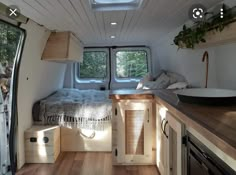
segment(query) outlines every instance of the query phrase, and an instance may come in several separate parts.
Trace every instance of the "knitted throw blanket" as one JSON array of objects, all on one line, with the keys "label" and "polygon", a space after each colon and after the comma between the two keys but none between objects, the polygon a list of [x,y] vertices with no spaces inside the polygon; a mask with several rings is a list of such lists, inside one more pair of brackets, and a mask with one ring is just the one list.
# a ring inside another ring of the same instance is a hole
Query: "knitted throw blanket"
[{"label": "knitted throw blanket", "polygon": [[112,106],[111,101],[108,96],[109,96],[109,91],[86,90],[68,89],[61,89],[51,96],[45,99],[40,101],[40,112],[39,117],[41,124],[46,125],[58,125],[68,127],[75,127],[83,129],[102,130],[108,125],[109,125],[111,121],[112,112]]}]

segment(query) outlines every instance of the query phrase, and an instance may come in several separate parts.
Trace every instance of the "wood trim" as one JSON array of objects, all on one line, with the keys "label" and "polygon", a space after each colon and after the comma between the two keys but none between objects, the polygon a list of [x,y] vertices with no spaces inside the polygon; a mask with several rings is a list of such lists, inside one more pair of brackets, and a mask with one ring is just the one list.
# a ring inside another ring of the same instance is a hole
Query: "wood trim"
[{"label": "wood trim", "polygon": [[71,33],[70,32],[66,32],[67,34],[67,47],[66,54],[66,58],[69,58],[69,54],[70,44],[71,35],[70,37]]},{"label": "wood trim", "polygon": [[136,100],[145,99],[154,99],[154,95],[148,94],[136,94],[132,95],[126,94],[128,95],[110,95],[109,98],[113,100],[119,101],[120,100],[131,100],[138,99]]}]

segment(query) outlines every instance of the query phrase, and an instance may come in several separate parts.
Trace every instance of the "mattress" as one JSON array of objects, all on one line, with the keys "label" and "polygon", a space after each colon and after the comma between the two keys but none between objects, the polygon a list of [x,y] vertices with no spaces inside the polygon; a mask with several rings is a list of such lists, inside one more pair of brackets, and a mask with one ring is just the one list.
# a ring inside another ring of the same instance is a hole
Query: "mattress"
[{"label": "mattress", "polygon": [[88,90],[66,89],[62,89],[47,97],[37,102],[36,102],[33,108],[33,119],[37,124],[48,125],[58,125],[68,127],[73,127],[89,129],[98,130],[103,130],[105,126],[111,122],[112,110],[112,104],[109,98],[109,91]]}]

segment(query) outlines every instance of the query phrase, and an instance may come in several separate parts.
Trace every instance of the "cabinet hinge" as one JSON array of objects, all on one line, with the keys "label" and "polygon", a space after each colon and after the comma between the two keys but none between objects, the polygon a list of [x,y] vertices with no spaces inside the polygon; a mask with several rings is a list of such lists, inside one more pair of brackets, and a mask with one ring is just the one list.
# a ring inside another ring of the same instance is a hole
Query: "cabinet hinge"
[{"label": "cabinet hinge", "polygon": [[118,151],[119,150],[115,149],[115,156],[118,156]]},{"label": "cabinet hinge", "polygon": [[186,146],[187,146],[187,136],[183,136],[182,139],[182,144]]},{"label": "cabinet hinge", "polygon": [[115,115],[117,115],[117,108],[115,108]]}]

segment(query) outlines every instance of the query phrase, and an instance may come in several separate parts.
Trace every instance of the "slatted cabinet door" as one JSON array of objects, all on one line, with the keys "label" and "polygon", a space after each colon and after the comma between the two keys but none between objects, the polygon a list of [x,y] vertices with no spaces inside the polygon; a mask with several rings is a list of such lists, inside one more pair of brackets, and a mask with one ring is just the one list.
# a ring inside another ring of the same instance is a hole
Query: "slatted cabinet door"
[{"label": "slatted cabinet door", "polygon": [[147,101],[137,101],[131,100],[133,101],[122,101],[118,103],[118,118],[117,122],[118,126],[117,131],[118,136],[117,149],[118,147],[117,161],[118,163],[131,164],[152,164],[152,115],[151,117],[152,111],[152,103]]},{"label": "slatted cabinet door", "polygon": [[159,104],[157,102],[156,104],[156,143],[157,147],[156,156],[156,164],[159,170],[161,175],[166,175],[167,171],[167,150],[168,140],[163,132],[163,127],[167,119],[166,118],[167,109]]},{"label": "slatted cabinet door", "polygon": [[168,137],[167,147],[168,151],[167,160],[167,175],[185,175],[186,165],[185,161],[186,153],[185,148],[182,142],[183,141],[182,139],[185,134],[184,131],[184,126],[182,122],[181,122],[168,112],[166,114],[167,122],[168,120],[167,127],[163,129],[167,131],[166,132]]}]

